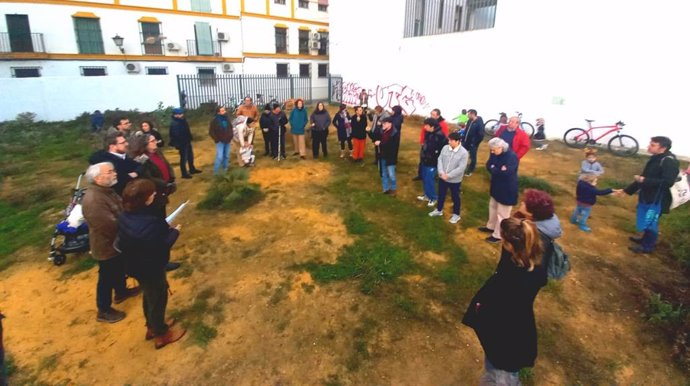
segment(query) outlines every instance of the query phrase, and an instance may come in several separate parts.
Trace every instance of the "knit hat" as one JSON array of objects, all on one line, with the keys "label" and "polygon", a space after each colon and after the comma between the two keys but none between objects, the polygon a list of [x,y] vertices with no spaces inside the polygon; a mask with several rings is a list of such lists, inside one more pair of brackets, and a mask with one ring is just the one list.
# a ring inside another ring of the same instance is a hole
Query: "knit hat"
[{"label": "knit hat", "polygon": [[181,108],[174,108],[172,112],[172,113],[176,115],[177,114],[184,114],[184,110]]}]

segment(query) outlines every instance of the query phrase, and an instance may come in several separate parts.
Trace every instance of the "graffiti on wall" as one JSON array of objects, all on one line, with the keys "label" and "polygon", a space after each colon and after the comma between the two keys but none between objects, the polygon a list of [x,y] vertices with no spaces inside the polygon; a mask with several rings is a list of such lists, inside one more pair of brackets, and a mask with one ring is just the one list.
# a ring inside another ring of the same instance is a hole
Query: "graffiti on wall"
[{"label": "graffiti on wall", "polygon": [[342,102],[349,105],[359,105],[359,98],[362,88],[366,90],[369,96],[369,101],[368,105],[371,107],[379,105],[389,110],[396,105],[400,105],[406,115],[413,114],[418,110],[428,109],[429,105],[425,96],[420,92],[408,86],[395,83],[387,85],[377,85],[374,89],[364,87],[355,82],[343,82],[342,87]]}]

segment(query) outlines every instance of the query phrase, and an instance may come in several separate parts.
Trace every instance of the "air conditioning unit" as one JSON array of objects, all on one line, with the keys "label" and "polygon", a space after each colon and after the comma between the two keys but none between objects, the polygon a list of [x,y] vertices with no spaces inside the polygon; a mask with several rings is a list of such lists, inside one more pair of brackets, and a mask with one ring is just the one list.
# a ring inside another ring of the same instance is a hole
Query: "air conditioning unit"
[{"label": "air conditioning unit", "polygon": [[166,44],[167,49],[170,51],[180,51],[182,47],[178,44],[173,42],[170,42]]},{"label": "air conditioning unit", "polygon": [[125,64],[128,73],[139,73],[141,70],[141,68],[139,64],[137,63],[131,62]]},{"label": "air conditioning unit", "polygon": [[228,73],[232,73],[235,71],[234,64],[230,63],[224,63],[222,66],[223,73],[224,72]]},{"label": "air conditioning unit", "polygon": [[229,37],[227,33],[225,32],[218,32],[217,35],[217,40],[223,42],[227,42],[229,41]]},{"label": "air conditioning unit", "polygon": [[321,40],[321,36],[320,33],[316,32],[312,32],[314,33],[311,33],[311,40],[313,41],[317,41]]},{"label": "air conditioning unit", "polygon": [[314,41],[310,42],[310,48],[313,50],[319,50],[321,48],[321,44],[320,41]]}]

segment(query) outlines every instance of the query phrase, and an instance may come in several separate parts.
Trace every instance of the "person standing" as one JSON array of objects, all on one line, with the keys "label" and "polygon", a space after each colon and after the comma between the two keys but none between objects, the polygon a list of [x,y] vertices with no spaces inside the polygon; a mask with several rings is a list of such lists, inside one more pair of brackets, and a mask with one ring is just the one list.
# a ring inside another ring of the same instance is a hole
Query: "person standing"
[{"label": "person standing", "polygon": [[477,111],[473,109],[468,109],[468,119],[467,126],[465,130],[465,134],[462,141],[462,146],[469,152],[469,164],[466,170],[466,176],[471,176],[476,167],[477,152],[480,145],[483,140],[484,134],[484,123],[482,117],[477,115]]},{"label": "person standing", "polygon": [[466,109],[461,109],[461,114],[454,118],[452,119],[458,122],[458,125],[460,129],[464,129],[469,119]]},{"label": "person standing", "polygon": [[95,110],[93,114],[91,115],[90,119],[92,132],[94,132],[94,133],[99,131],[103,128],[104,124],[104,116],[100,110]]},{"label": "person standing", "polygon": [[83,198],[82,205],[84,217],[89,226],[89,238],[92,257],[98,261],[99,268],[96,294],[97,300],[97,322],[115,323],[125,318],[125,312],[112,308],[114,290],[115,294],[114,303],[118,304],[139,293],[139,287],[127,288],[124,260],[123,256],[113,247],[118,231],[117,219],[122,211],[122,203],[120,197],[112,188],[117,182],[118,176],[112,164],[108,162],[101,162],[89,166],[86,171],[85,176],[89,185]]},{"label": "person standing", "polygon": [[143,133],[152,135],[154,136],[156,140],[157,148],[161,148],[164,147],[164,141],[161,134],[155,129],[154,124],[150,121],[142,121],[140,125],[140,129]]},{"label": "person standing", "polygon": [[147,330],[145,336],[147,340],[153,339],[155,348],[159,349],[170,343],[176,342],[185,335],[186,329],[174,326],[174,321],[166,324],[165,315],[168,298],[168,285],[166,275],[166,266],[170,257],[170,250],[179,236],[180,226],[172,227],[151,208],[156,196],[156,187],[152,181],[145,179],[138,179],[129,184],[123,192],[123,205],[124,211],[118,218],[117,247],[126,258],[125,263],[126,271],[138,280],[143,290],[143,307]]},{"label": "person standing", "polygon": [[423,194],[416,198],[421,201],[428,201],[426,206],[433,207],[437,205],[437,195],[435,187],[435,180],[437,172],[438,160],[441,150],[448,142],[448,140],[442,131],[440,126],[436,120],[432,118],[427,118],[424,122],[424,128],[426,132],[425,136],[425,140],[420,153],[420,157],[422,165],[422,176]]},{"label": "person standing", "polygon": [[401,106],[400,105],[396,105],[391,108],[392,112],[391,118],[392,118],[393,122],[393,126],[400,134],[401,132],[402,126],[404,122],[403,110]]},{"label": "person standing", "polygon": [[368,122],[364,110],[361,106],[355,106],[355,114],[351,119],[353,149],[352,157],[355,162],[363,162],[366,143]]},{"label": "person standing", "polygon": [[239,116],[241,115],[250,118],[255,122],[259,120],[259,115],[258,108],[254,105],[251,97],[248,96],[244,98],[244,103],[238,107],[235,113],[235,116]]},{"label": "person standing", "polygon": [[461,322],[474,330],[484,351],[484,367],[485,371],[480,380],[480,385],[521,385],[518,372],[524,367],[533,367],[537,356],[537,332],[534,311],[534,301],[541,288],[547,284],[547,276],[544,268],[541,264],[543,247],[537,228],[534,223],[528,220],[511,217],[500,221],[501,236],[503,241],[500,260],[493,274],[478,291],[471,301]]},{"label": "person standing", "polygon": [[113,122],[113,126],[106,131],[106,135],[118,132],[122,133],[127,140],[130,134],[131,134],[130,130],[132,125],[130,120],[126,117],[117,117]]},{"label": "person standing", "polygon": [[395,196],[397,191],[396,167],[400,143],[400,133],[393,127],[393,123],[391,117],[386,117],[381,120],[381,127],[377,128],[370,132],[370,136],[376,146],[379,150],[377,153],[381,178],[382,182],[383,193],[388,195]]},{"label": "person standing", "polygon": [[[433,109],[430,114],[430,118],[437,120],[440,126],[442,131],[447,138],[449,133],[449,128],[447,123],[445,119],[441,115],[440,109]],[[415,181],[422,179],[422,164],[421,159],[418,166],[418,175],[412,179]],[[423,125],[420,134],[420,146],[424,144],[424,140],[426,131]]]},{"label": "person standing", "polygon": [[[672,141],[668,137],[660,136],[651,137],[647,150],[651,156],[647,162],[641,175],[634,175],[634,181],[622,191],[630,196],[638,192],[637,221],[637,231],[643,233],[641,237],[630,237],[630,240],[640,245],[628,248],[635,253],[652,253],[656,247],[658,236],[658,222],[663,214],[669,213],[672,199],[669,189],[674,184],[679,172],[680,165],[674,154],[670,152]],[[658,212],[654,221],[646,221],[651,212]],[[651,208],[655,204],[659,204],[659,208]]]},{"label": "person standing", "polygon": [[217,107],[215,116],[209,125],[209,135],[215,143],[216,151],[213,173],[215,175],[219,174],[221,167],[223,173],[227,172],[229,165],[229,154],[231,150],[231,144],[233,136],[233,130],[229,123],[226,108],[222,106]]},{"label": "person standing", "polygon": [[331,118],[328,112],[325,108],[325,104],[322,102],[318,102],[316,108],[310,117],[312,138],[312,150],[314,159],[319,158],[319,149],[320,147],[324,157],[327,157],[328,153],[327,148],[327,139],[329,127],[331,122]]},{"label": "person standing", "polygon": [[298,99],[295,103],[295,107],[290,114],[289,120],[295,151],[292,155],[299,155],[301,159],[306,159],[305,130],[306,125],[308,121],[307,112],[302,99]]},{"label": "person standing", "polygon": [[582,161],[581,166],[580,172],[580,176],[587,174],[593,175],[597,177],[603,175],[604,169],[602,165],[597,160],[597,150],[593,148],[587,148],[585,151],[585,160]]},{"label": "person standing", "polygon": [[[382,106],[378,105],[374,108],[374,113],[370,115],[371,121],[371,126],[367,129],[369,133],[369,136],[378,129],[381,130],[382,128],[383,119],[390,116],[388,112],[384,110]],[[374,152],[376,155],[377,163],[379,158],[379,147],[374,145]]]},{"label": "person standing", "polygon": [[264,142],[265,152],[264,156],[268,156],[273,154],[271,147],[272,141],[270,128],[272,124],[271,115],[271,106],[267,103],[264,107],[263,113],[261,114],[259,124],[262,134]]},{"label": "person standing", "polygon": [[353,146],[351,136],[351,127],[350,116],[347,110],[347,106],[344,104],[340,104],[338,113],[334,117],[332,123],[336,127],[338,139],[340,143],[341,152],[339,158],[344,159],[346,155],[345,148],[345,144],[347,143],[349,151],[352,152]]},{"label": "person standing", "polygon": [[368,98],[369,96],[366,90],[367,89],[362,89],[359,95],[359,106],[361,106],[365,112],[367,112],[366,111],[368,107]]},{"label": "person standing", "polygon": [[443,208],[445,203],[446,193],[450,189],[453,205],[453,213],[449,221],[451,224],[455,224],[461,220],[461,202],[460,193],[461,185],[468,159],[468,151],[461,146],[461,137],[459,133],[455,132],[448,136],[449,141],[448,145],[444,146],[439,156],[437,164],[437,172],[439,177],[438,186],[438,199],[436,209],[428,214],[432,217],[443,215]]},{"label": "person standing", "polygon": [[170,126],[170,145],[174,147],[178,150],[180,158],[180,166],[182,178],[189,179],[193,177],[190,175],[203,172],[194,166],[194,155],[192,145],[192,134],[188,123],[184,116],[184,110],[180,108],[174,108],[172,119]]},{"label": "person standing", "polygon": [[272,155],[274,160],[286,159],[285,143],[286,125],[288,123],[288,119],[278,103],[274,103],[271,107],[271,113],[270,117],[271,121],[271,127],[270,125]]},{"label": "person standing", "polygon": [[108,162],[113,165],[118,176],[112,189],[120,196],[127,183],[133,179],[138,177],[139,164],[127,155],[129,144],[122,132],[114,131],[106,134],[104,141],[106,149],[95,152],[89,159],[89,164],[93,165],[104,162]]},{"label": "person standing", "polygon": [[519,161],[529,150],[531,145],[529,135],[520,128],[520,117],[514,116],[509,118],[507,126],[501,128],[497,131],[495,136],[504,140],[510,147],[510,148],[516,155]]},{"label": "person standing", "polygon": [[610,188],[604,189],[598,189],[596,188],[598,177],[593,174],[584,174],[580,176],[576,189],[576,207],[571,216],[570,221],[573,224],[577,224],[580,230],[588,233],[591,232],[591,228],[587,225],[587,221],[590,216],[593,206],[596,204],[597,196],[602,195],[608,195],[619,191]]},{"label": "person standing", "polygon": [[479,228],[480,231],[493,234],[485,239],[490,243],[499,243],[501,240],[501,234],[499,224],[505,219],[510,217],[512,208],[517,202],[518,196],[518,178],[517,171],[519,162],[515,154],[504,140],[496,137],[489,140],[489,149],[491,154],[486,164],[491,179],[490,186],[489,218],[486,225]]}]

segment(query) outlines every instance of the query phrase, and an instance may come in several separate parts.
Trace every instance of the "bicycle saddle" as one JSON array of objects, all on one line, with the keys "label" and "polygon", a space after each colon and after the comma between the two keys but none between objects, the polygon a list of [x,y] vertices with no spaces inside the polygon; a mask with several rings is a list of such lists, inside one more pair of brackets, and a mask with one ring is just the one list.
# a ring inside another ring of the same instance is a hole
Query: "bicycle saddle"
[{"label": "bicycle saddle", "polygon": [[591,123],[595,121],[596,120],[585,119],[585,121]]}]

